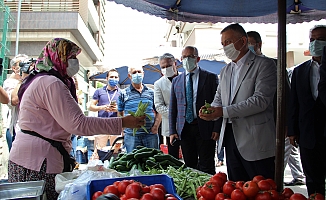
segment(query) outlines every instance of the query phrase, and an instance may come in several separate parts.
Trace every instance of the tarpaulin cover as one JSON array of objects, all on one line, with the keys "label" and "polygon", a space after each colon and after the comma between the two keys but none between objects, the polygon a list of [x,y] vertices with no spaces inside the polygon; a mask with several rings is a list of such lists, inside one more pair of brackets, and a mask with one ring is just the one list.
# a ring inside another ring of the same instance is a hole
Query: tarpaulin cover
[{"label": "tarpaulin cover", "polygon": [[[146,84],[152,84],[162,76],[160,68],[161,67],[157,64],[158,65],[147,65],[143,66],[144,72],[144,76],[143,83]],[[212,72],[216,74],[219,74],[221,69],[226,65],[226,63],[222,61],[218,61],[200,60],[198,64],[200,67],[208,71]],[[119,84],[121,85],[125,85],[130,84],[130,80],[128,77],[128,69],[127,65],[122,67],[116,68],[118,70],[120,77]],[[107,71],[102,73],[96,74],[90,77],[89,79],[92,80],[105,80],[107,75]],[[178,69],[179,72],[184,72],[181,62],[177,61]]]},{"label": "tarpaulin cover", "polygon": [[[276,0],[195,0],[146,0],[109,0],[148,14],[167,19],[186,22],[226,22],[230,23],[234,22],[243,23],[277,23],[277,19],[278,1]],[[287,23],[298,23],[326,18],[326,4],[325,0],[302,0],[295,3],[295,0],[286,0],[287,12]],[[295,10],[295,4],[301,12],[294,14],[290,14],[291,10]]]}]

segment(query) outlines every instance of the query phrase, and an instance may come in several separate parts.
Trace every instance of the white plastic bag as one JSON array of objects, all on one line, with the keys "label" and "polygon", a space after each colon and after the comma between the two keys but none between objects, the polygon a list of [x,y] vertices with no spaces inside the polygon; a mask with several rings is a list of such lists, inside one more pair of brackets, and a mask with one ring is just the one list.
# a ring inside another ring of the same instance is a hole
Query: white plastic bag
[{"label": "white plastic bag", "polygon": [[67,184],[64,189],[60,194],[58,198],[58,200],[86,200],[87,184],[90,180],[103,179],[110,178],[123,177],[123,175],[116,171],[107,169],[107,171],[95,171],[87,170],[80,174],[80,176],[71,183]]}]

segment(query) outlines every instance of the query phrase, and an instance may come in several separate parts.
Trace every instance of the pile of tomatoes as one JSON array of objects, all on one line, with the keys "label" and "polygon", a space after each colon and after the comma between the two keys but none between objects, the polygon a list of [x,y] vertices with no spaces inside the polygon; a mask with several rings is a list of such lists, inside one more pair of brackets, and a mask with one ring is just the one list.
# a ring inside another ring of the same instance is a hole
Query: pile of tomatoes
[{"label": "pile of tomatoes", "polygon": [[115,195],[122,200],[177,200],[177,198],[172,194],[168,194],[165,187],[161,184],[155,184],[148,186],[139,182],[132,180],[123,180],[121,181],[117,181],[115,182],[111,185],[106,186],[103,191],[99,191],[95,192],[92,196],[92,200],[96,200],[97,198],[103,194],[105,194],[110,193]]},{"label": "pile of tomatoes", "polygon": [[[237,200],[307,200],[305,196],[299,193],[294,193],[291,188],[286,188],[280,193],[277,192],[277,186],[274,180],[270,179],[266,179],[260,175],[254,177],[253,180],[245,182],[243,181],[238,181],[236,182],[227,180],[227,176],[224,172],[219,172],[210,178],[210,180],[203,185],[197,188],[196,191],[197,199],[202,200],[230,200],[228,199]],[[317,193],[311,195],[308,200],[324,200],[323,195]]]}]

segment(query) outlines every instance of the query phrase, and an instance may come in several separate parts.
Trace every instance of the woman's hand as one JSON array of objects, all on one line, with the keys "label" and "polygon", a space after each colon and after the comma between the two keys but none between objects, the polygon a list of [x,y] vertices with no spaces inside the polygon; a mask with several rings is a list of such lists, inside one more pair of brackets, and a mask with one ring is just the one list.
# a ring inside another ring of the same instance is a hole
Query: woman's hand
[{"label": "woman's hand", "polygon": [[140,117],[135,117],[131,115],[127,115],[129,116],[122,117],[122,127],[131,128],[140,128],[141,126],[145,126],[146,122],[145,120],[146,116],[145,115]]}]

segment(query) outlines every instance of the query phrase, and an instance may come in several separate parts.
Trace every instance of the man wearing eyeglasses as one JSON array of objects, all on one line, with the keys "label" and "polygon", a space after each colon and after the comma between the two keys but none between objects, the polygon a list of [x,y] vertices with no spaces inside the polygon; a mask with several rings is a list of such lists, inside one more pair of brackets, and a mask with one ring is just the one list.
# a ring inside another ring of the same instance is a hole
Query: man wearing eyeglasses
[{"label": "man wearing eyeglasses", "polygon": [[170,141],[171,143],[176,139],[180,140],[181,147],[184,160],[187,166],[211,174],[215,174],[215,153],[216,141],[218,138],[218,121],[205,121],[199,118],[199,110],[205,103],[205,101],[212,102],[218,86],[218,79],[217,75],[202,69],[197,65],[200,59],[197,48],[192,46],[186,46],[182,52],[182,62],[185,72],[174,78],[172,82],[169,112]]},{"label": "man wearing eyeglasses", "polygon": [[145,131],[143,128],[139,128],[135,135],[132,128],[124,128],[124,141],[126,149],[128,153],[130,152],[138,146],[142,146],[159,149],[158,129],[161,122],[161,115],[156,112],[154,104],[154,91],[143,84],[144,71],[140,65],[140,67],[136,67],[128,67],[128,77],[131,81],[131,85],[128,87],[122,90],[118,100],[118,112],[119,116],[124,116],[129,115],[129,111],[136,112],[140,101],[144,104],[148,103],[145,113],[151,117],[151,119],[146,117]]},{"label": "man wearing eyeglasses", "polygon": [[200,118],[210,121],[210,120],[223,119],[220,135],[219,144],[219,151],[222,144],[225,148],[228,178],[233,181],[247,181],[252,180],[255,175],[262,175],[266,178],[274,178],[275,166],[275,153],[276,141],[275,134],[276,130],[273,118],[273,99],[276,89],[276,66],[272,59],[256,55],[248,50],[248,40],[247,35],[243,27],[238,24],[232,24],[221,30],[221,42],[226,56],[232,61],[226,67],[222,69],[220,76],[220,82],[212,106],[209,110],[214,111],[210,114],[204,114],[200,112]]}]

